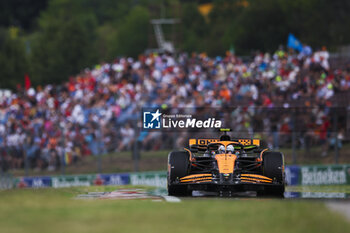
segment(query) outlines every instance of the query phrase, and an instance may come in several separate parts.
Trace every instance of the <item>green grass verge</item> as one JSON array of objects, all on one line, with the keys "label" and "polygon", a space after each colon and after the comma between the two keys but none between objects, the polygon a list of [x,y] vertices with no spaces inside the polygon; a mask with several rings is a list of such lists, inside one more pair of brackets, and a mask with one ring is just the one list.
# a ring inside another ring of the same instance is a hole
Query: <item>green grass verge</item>
[{"label": "green grass verge", "polygon": [[[344,232],[344,229],[350,229],[350,225],[343,216],[329,211],[322,202],[318,201],[259,199],[244,199],[196,198],[185,199],[180,203],[154,202],[150,200],[78,200],[73,198],[77,195],[91,191],[109,191],[114,190],[118,187],[104,186],[102,187],[80,187],[56,189],[51,188],[43,189],[35,189],[9,190],[0,192],[0,231],[8,233],[27,232],[48,232],[53,233],[60,232],[124,232],[159,232],[163,233],[182,232],[242,232],[246,233],[267,232],[271,233],[290,232]],[[123,186],[118,188],[127,188],[132,186]]]}]

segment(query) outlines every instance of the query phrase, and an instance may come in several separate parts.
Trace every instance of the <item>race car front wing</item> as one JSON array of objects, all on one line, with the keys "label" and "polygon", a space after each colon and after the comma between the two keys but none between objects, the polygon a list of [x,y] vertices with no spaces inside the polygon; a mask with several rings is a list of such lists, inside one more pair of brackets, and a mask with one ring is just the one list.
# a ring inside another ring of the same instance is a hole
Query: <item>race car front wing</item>
[{"label": "race car front wing", "polygon": [[284,184],[278,182],[268,177],[262,175],[256,174],[238,174],[234,176],[231,174],[221,174],[216,176],[212,174],[196,174],[183,177],[171,184],[183,186],[185,185],[191,190],[221,191],[255,191],[264,190],[270,187],[284,186]]}]

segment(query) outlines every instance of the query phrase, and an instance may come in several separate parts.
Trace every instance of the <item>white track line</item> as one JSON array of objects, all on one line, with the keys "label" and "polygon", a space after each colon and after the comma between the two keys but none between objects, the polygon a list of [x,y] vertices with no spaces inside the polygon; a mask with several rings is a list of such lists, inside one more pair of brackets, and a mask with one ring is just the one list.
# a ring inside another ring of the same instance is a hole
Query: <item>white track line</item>
[{"label": "white track line", "polygon": [[176,203],[181,202],[181,199],[177,197],[173,196],[171,196],[163,195],[162,197],[166,200],[164,201]]}]

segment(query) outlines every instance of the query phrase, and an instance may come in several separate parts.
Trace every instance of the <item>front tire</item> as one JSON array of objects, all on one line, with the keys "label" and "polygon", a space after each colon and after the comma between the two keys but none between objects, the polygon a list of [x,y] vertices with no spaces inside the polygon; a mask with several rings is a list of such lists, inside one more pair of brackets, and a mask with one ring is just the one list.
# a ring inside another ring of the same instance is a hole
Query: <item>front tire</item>
[{"label": "front tire", "polygon": [[272,179],[273,179],[273,181],[279,183],[275,186],[267,187],[266,188],[262,193],[265,195],[281,197],[285,196],[284,195],[285,188],[284,173],[284,157],[282,153],[278,152],[265,152],[263,155],[263,175]]},{"label": "front tire", "polygon": [[191,194],[186,185],[174,185],[173,183],[178,179],[187,175],[188,175],[189,165],[190,165],[189,158],[189,153],[185,151],[173,151],[175,152],[170,152],[168,156],[168,180],[167,178],[168,186],[168,195],[177,196],[186,196]]}]

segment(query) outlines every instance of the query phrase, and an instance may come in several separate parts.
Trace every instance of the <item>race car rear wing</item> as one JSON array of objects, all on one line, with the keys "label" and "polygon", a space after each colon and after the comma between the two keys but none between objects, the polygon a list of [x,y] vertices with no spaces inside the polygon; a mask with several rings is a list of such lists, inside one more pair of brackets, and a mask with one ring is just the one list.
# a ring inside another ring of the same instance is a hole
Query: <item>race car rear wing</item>
[{"label": "race car rear wing", "polygon": [[[189,139],[189,146],[194,145],[203,145],[203,146],[207,145],[211,143],[219,142],[221,140],[219,139]],[[239,143],[243,145],[253,145],[260,146],[260,139],[231,139],[230,141],[238,142]]]}]

